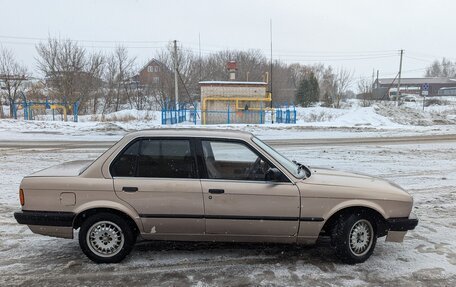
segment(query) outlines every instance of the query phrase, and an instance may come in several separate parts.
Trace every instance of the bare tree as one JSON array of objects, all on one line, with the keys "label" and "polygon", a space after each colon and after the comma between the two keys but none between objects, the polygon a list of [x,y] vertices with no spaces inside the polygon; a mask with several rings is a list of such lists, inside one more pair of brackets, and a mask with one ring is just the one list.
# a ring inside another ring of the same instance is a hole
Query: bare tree
[{"label": "bare tree", "polygon": [[103,116],[110,111],[113,105],[113,100],[117,92],[117,83],[116,83],[118,67],[115,57],[111,56],[107,58],[106,65],[104,73],[103,78],[106,83],[106,87],[103,89],[102,98],[102,103],[103,103],[101,112]]},{"label": "bare tree", "polygon": [[[175,89],[174,84],[174,63],[173,48],[170,44],[167,49],[163,49],[156,54],[155,58],[160,65],[159,82],[147,84],[144,88],[146,96],[150,107],[158,105],[163,108],[164,107],[174,106],[174,94]],[[178,50],[177,56],[178,68],[178,81],[179,101],[182,103],[192,103],[196,101],[199,93],[200,67],[200,61],[191,50],[186,49],[181,46]]]},{"label": "bare tree", "polygon": [[269,66],[266,58],[260,50],[250,50],[246,51],[232,50],[224,50],[210,55],[203,60],[202,67],[203,72],[202,79],[205,80],[225,80],[229,77],[226,68],[227,61],[237,61],[237,78],[241,80],[258,81],[265,81],[265,73],[269,71]]},{"label": "bare tree", "polygon": [[89,102],[92,101],[93,112],[97,112],[98,99],[102,85],[101,76],[103,73],[105,62],[105,57],[100,53],[88,54],[78,43],[68,39],[65,40],[49,38],[46,42],[39,43],[36,47],[38,53],[37,62],[38,69],[42,72],[45,78],[45,83],[49,89],[49,93],[52,99],[71,107],[75,102],[79,101],[80,105],[80,110],[87,112],[90,106]]},{"label": "bare tree", "polygon": [[324,105],[328,107],[332,106],[336,97],[337,89],[337,81],[336,76],[331,66],[329,66],[323,70],[320,82],[320,98]]},{"label": "bare tree", "polygon": [[157,82],[147,84],[143,87],[145,95],[147,99],[149,108],[155,108],[157,105],[161,108],[168,107],[172,105],[174,94],[174,83],[172,55],[169,47],[166,49],[162,49],[156,53],[155,58],[160,65],[158,75],[159,81]]},{"label": "bare tree", "polygon": [[119,111],[121,107],[121,104],[127,101],[131,102],[130,98],[131,96],[130,80],[133,75],[133,69],[136,58],[135,57],[131,58],[128,55],[128,49],[122,46],[117,47],[112,56],[116,69],[115,79],[115,83],[117,87],[116,94],[114,102],[114,111]]},{"label": "bare tree", "polygon": [[103,62],[97,70],[104,82],[104,84],[99,94],[103,105],[101,110],[102,114],[114,111],[119,111],[124,104],[129,104],[130,108],[137,107],[135,103],[138,101],[139,88],[133,80],[134,66],[136,58],[128,56],[128,50],[122,46],[118,46],[112,54],[105,58],[103,58]]},{"label": "bare tree", "polygon": [[295,99],[295,95],[296,91],[292,77],[292,71],[289,66],[284,63],[278,62],[280,61],[275,61],[273,65],[273,69],[272,86],[273,90],[272,91],[272,95],[273,103],[278,105],[289,104],[293,103]]},{"label": "bare tree", "polygon": [[58,100],[66,105],[76,102],[81,96],[80,88],[83,82],[86,78],[85,72],[86,64],[86,52],[83,48],[79,47],[77,43],[68,39],[66,40],[59,40],[49,38],[47,42],[41,42],[36,47],[38,54],[37,62],[38,68],[44,75],[47,83],[53,90],[53,94]]},{"label": "bare tree", "polygon": [[456,62],[453,62],[443,57],[441,61],[435,60],[431,65],[426,68],[426,71],[425,76],[428,77],[456,77]]},{"label": "bare tree", "polygon": [[340,104],[341,100],[345,97],[348,90],[352,82],[353,77],[353,73],[350,71],[343,68],[340,68],[335,75],[336,76],[335,81],[336,85],[336,89],[334,101],[334,107],[336,108],[340,108]]},{"label": "bare tree", "polygon": [[372,88],[373,84],[371,80],[364,78],[360,78],[357,85],[358,85],[358,93],[361,97],[362,101],[362,106],[366,107],[371,105],[374,98]]},{"label": "bare tree", "polygon": [[[92,101],[92,111],[95,115],[98,111],[99,100],[103,91],[103,83],[102,78],[105,70],[106,62],[106,58],[100,53],[95,53],[90,55],[87,61],[87,72],[85,80],[82,84],[81,89],[81,97],[80,101],[83,102],[88,101]],[[85,108],[89,109],[89,103]]]},{"label": "bare tree", "polygon": [[[22,83],[26,80],[27,76],[27,68],[19,64],[15,59],[12,51],[7,49],[1,48],[0,53],[0,81],[3,82],[3,90],[7,100],[9,104],[10,117],[13,117],[14,106],[19,96],[20,92],[22,88]],[[3,117],[3,107],[2,102],[0,96],[0,117]]]}]

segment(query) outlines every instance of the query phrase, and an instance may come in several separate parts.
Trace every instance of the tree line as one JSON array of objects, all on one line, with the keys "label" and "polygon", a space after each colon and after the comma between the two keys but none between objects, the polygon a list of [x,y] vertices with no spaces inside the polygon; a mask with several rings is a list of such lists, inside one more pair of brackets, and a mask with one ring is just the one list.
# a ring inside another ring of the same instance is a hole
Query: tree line
[{"label": "tree line", "polygon": [[[148,86],[141,86],[135,77],[140,69],[137,58],[131,55],[126,47],[120,46],[110,53],[90,52],[74,41],[67,39],[50,39],[36,44],[36,67],[41,76],[39,81],[26,81],[31,76],[30,68],[20,64],[10,49],[0,48],[0,105],[9,104],[11,118],[13,104],[20,102],[22,95],[26,94],[28,100],[42,100],[45,98],[69,106],[79,100],[81,114],[105,114],[127,108],[144,109],[157,109],[174,102],[174,77],[173,73],[174,59],[171,45],[156,52],[153,56],[163,67],[160,71],[160,84]],[[322,64],[304,65],[299,63],[287,64],[280,61],[274,61],[272,67],[272,87],[273,101],[275,105],[290,104],[309,106],[319,101],[325,106],[339,108],[343,99],[354,94],[350,89],[353,83],[353,72],[343,68],[336,69]],[[186,103],[192,103],[199,100],[199,80],[227,80],[226,62],[233,60],[237,62],[237,81],[266,81],[270,70],[270,62],[260,50],[227,50],[211,53],[201,57],[185,47],[179,47],[177,58],[179,77],[179,99]],[[426,76],[447,76],[456,74],[456,64],[448,60],[433,62],[426,71]],[[358,91],[363,94],[371,93],[372,82],[361,79],[358,82]],[[3,117],[3,109],[0,109],[0,117]]]},{"label": "tree line", "polygon": [[[77,100],[80,104],[80,114],[90,114],[115,112],[125,108],[148,109],[156,109],[174,101],[174,78],[173,71],[174,59],[171,47],[166,47],[156,52],[153,58],[162,64],[160,83],[152,86],[140,86],[134,79],[140,69],[137,58],[131,55],[126,47],[119,46],[112,53],[90,52],[70,39],[50,39],[36,44],[36,68],[41,75],[40,81],[28,81],[31,75],[30,68],[20,64],[11,50],[4,48],[0,49],[0,80],[2,87],[0,98],[0,105],[9,104],[11,118],[13,105],[21,101],[22,95],[26,94],[27,100],[43,101],[46,97],[51,101],[70,106]],[[317,65],[288,64],[278,61],[273,61],[272,91],[274,104],[297,104],[307,106],[315,102],[322,101],[329,106],[339,107],[341,99],[345,96],[352,79],[352,74],[344,69],[334,70],[331,66]],[[260,50],[224,50],[200,57],[191,50],[180,46],[177,57],[179,74],[179,98],[184,102],[194,102],[199,100],[199,80],[224,80],[228,78],[226,63],[232,60],[237,62],[237,81],[266,81],[270,70],[270,63]]]},{"label": "tree line", "polygon": [[445,77],[456,78],[456,61],[452,61],[445,58],[442,58],[442,60],[434,60],[431,65],[429,65],[426,69],[425,76],[428,77]]}]

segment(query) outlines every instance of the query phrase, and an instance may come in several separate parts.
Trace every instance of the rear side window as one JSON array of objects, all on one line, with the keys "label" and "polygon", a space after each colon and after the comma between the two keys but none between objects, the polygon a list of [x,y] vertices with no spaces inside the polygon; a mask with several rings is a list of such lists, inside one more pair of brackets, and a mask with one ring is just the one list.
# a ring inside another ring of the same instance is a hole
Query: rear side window
[{"label": "rear side window", "polygon": [[113,176],[130,177],[134,176],[141,177],[168,178],[196,178],[196,165],[189,140],[171,139],[145,139],[136,142],[132,145],[121,155],[116,159],[111,168],[111,172]]},{"label": "rear side window", "polygon": [[126,177],[130,177],[135,176],[138,155],[140,143],[140,141],[136,141],[127,148],[115,161],[111,166],[111,172],[112,176]]},{"label": "rear side window", "polygon": [[142,177],[180,178],[191,178],[195,177],[195,165],[194,158],[191,151],[189,140],[143,140],[141,145],[137,171],[137,176]]}]

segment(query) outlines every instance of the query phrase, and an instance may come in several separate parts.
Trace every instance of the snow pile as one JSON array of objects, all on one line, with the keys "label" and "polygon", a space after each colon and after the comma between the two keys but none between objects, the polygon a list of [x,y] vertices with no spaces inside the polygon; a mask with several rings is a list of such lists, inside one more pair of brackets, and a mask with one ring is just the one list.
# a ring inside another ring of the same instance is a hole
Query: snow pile
[{"label": "snow pile", "polygon": [[376,112],[375,108],[371,107],[350,109],[340,109],[317,107],[319,108],[302,108],[298,113],[298,123],[302,125],[339,127],[356,127],[361,126],[384,127],[392,127],[390,128],[398,127],[398,124],[393,122],[388,118],[377,113]]},{"label": "snow pile", "polygon": [[400,106],[398,107],[393,104],[385,105],[387,104],[383,104],[375,106],[376,113],[384,116],[390,118],[394,122],[404,125],[424,126],[441,125],[447,125],[456,123],[455,119],[451,116],[455,114],[455,109],[447,106],[438,106],[439,108],[430,109],[426,109],[423,111],[418,109],[405,106]]},{"label": "snow pile", "polygon": [[347,107],[343,109],[320,107],[297,108],[297,120],[299,125],[321,127],[379,127],[387,129],[392,128],[401,128],[409,126],[451,125],[456,123],[456,105],[451,104],[443,105],[432,105],[422,110],[422,103],[406,103],[400,106],[393,102],[385,102],[376,104],[371,107],[361,107],[355,101]]}]

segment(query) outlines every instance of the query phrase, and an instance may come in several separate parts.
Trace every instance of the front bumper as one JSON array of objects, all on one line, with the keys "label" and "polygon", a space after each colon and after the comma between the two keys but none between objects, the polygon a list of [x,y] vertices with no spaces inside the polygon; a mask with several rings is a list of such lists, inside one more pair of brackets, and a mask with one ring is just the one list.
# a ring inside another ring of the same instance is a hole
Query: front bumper
[{"label": "front bumper", "polygon": [[20,224],[43,226],[72,227],[74,218],[75,218],[75,214],[71,212],[60,212],[38,211],[18,211],[14,213],[15,220]]},{"label": "front bumper", "polygon": [[412,230],[416,227],[418,223],[418,219],[415,214],[411,213],[408,218],[391,218],[386,220],[387,227],[387,231],[386,242],[397,242],[399,243],[403,241],[408,230]]},{"label": "front bumper", "polygon": [[412,230],[417,226],[419,221],[417,217],[414,213],[411,213],[409,217],[407,218],[390,218],[386,220],[387,224],[387,227],[389,231],[405,231]]}]

